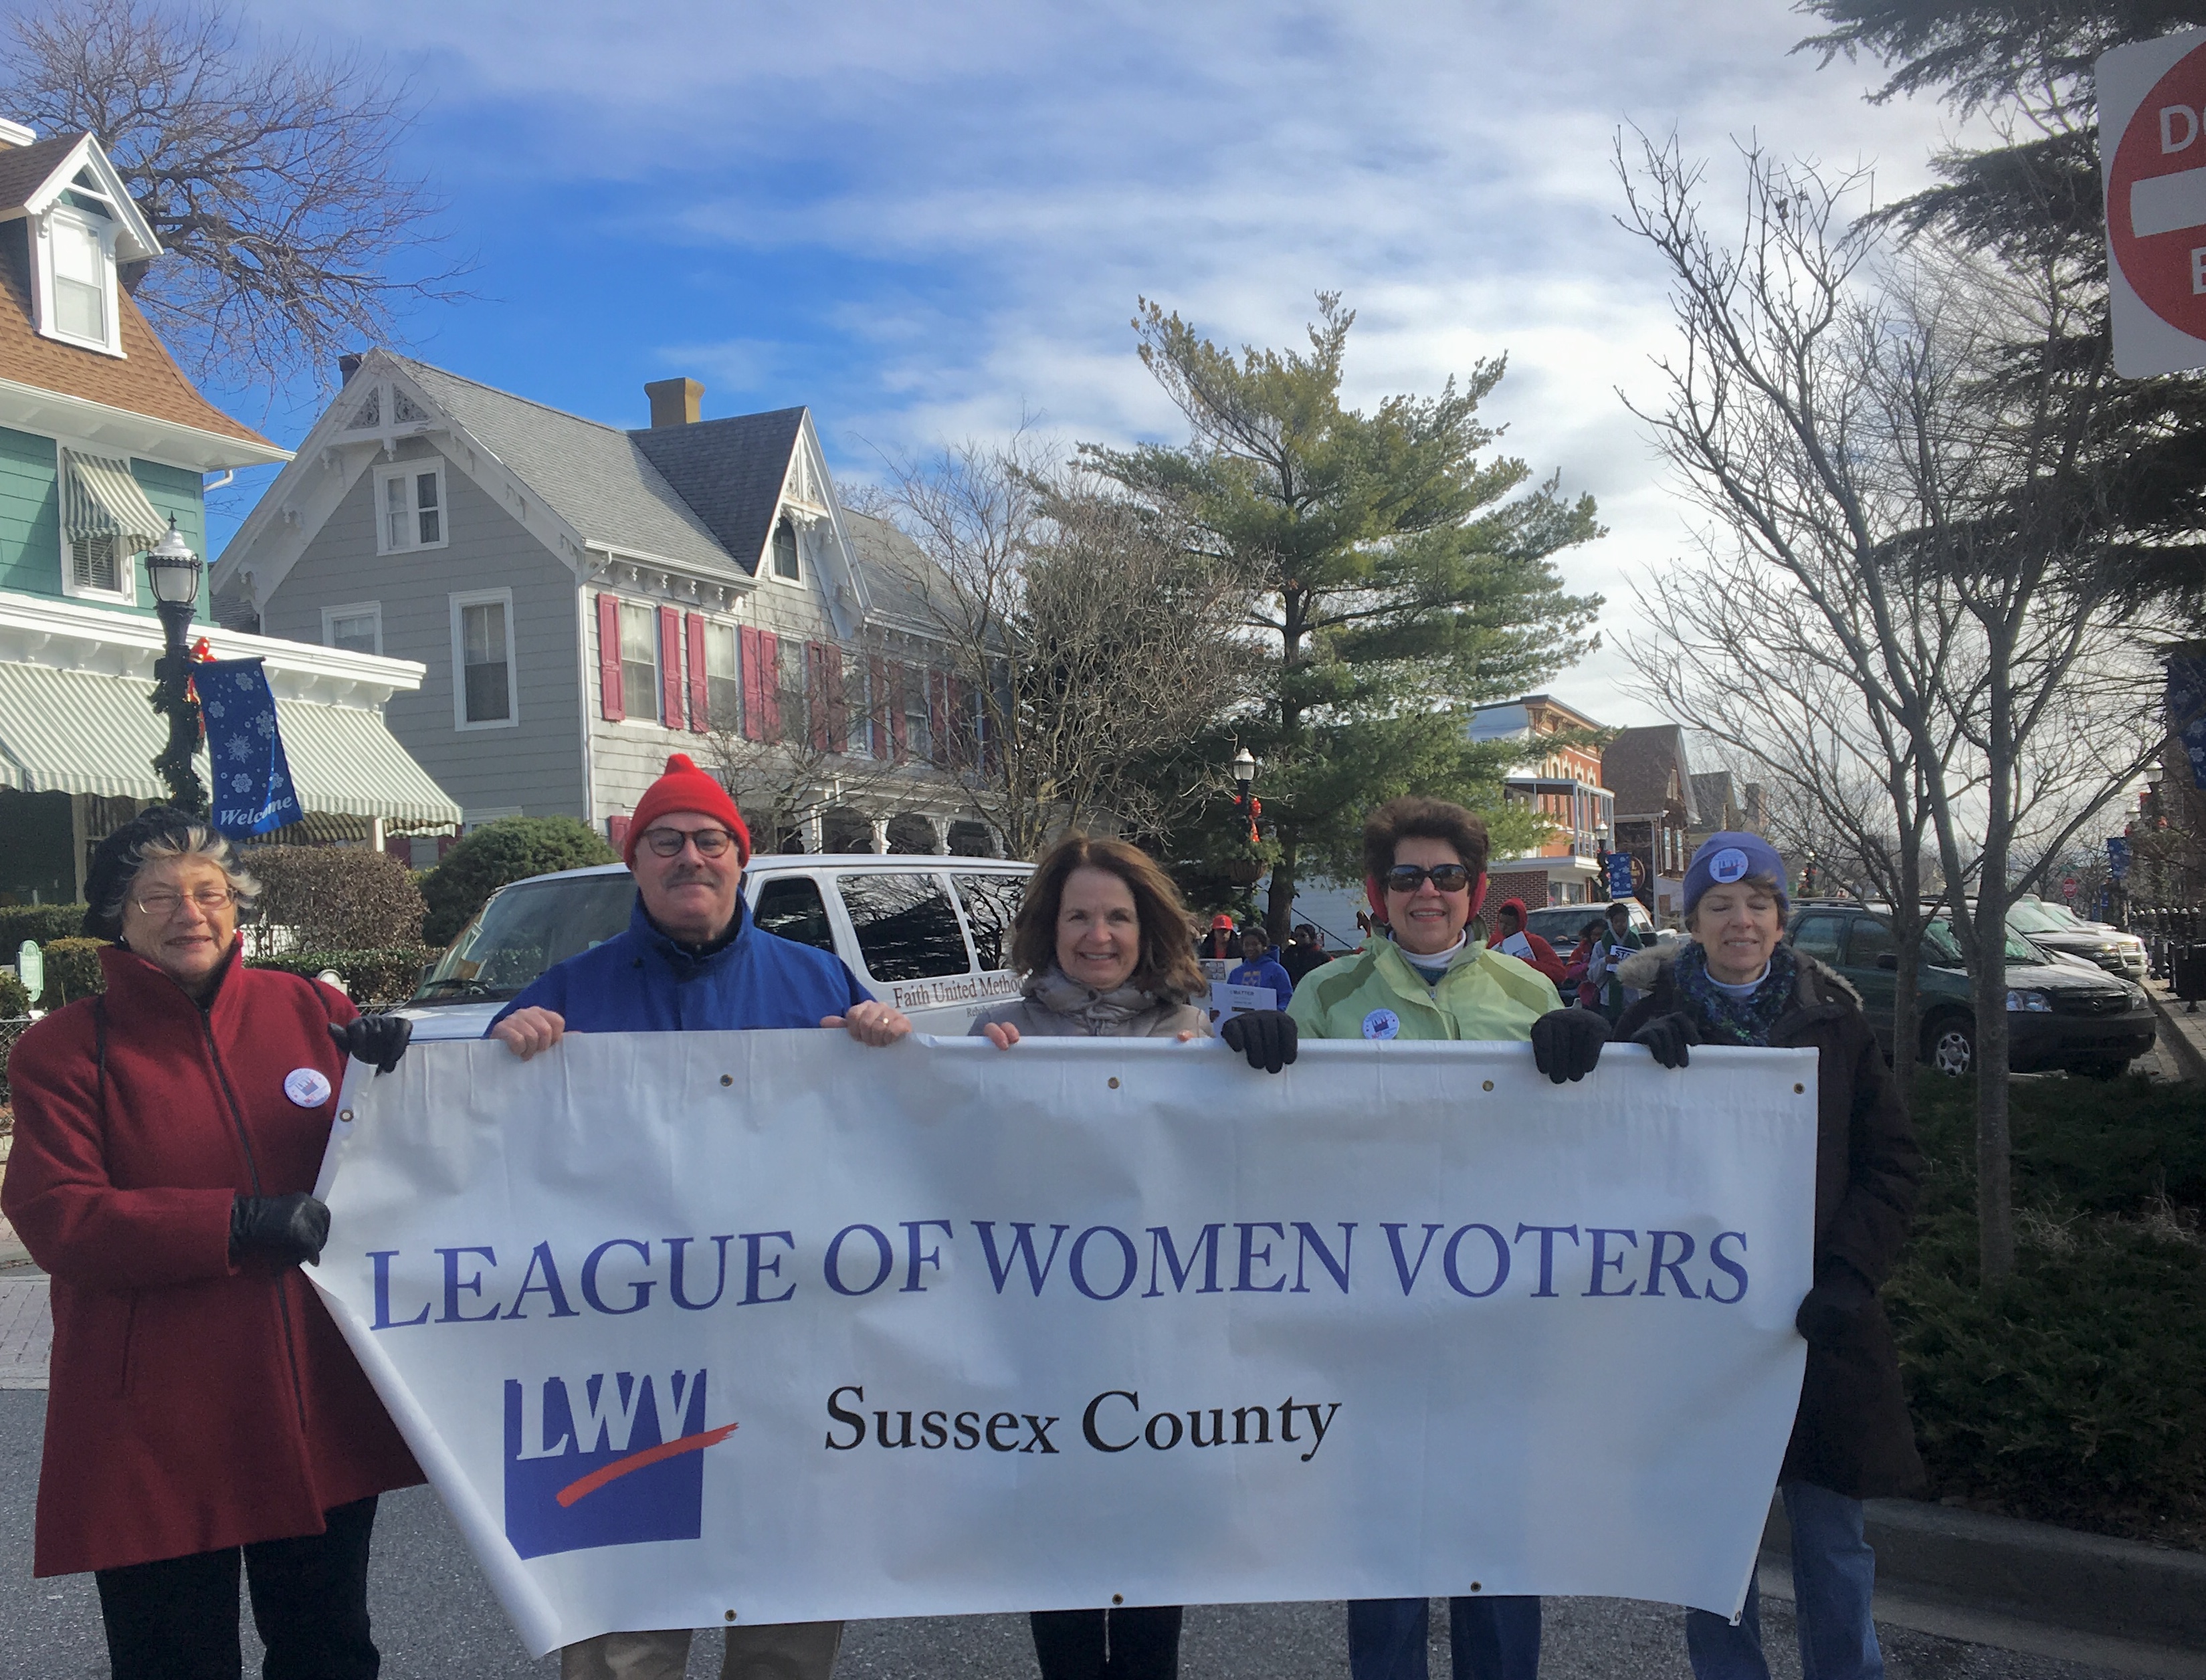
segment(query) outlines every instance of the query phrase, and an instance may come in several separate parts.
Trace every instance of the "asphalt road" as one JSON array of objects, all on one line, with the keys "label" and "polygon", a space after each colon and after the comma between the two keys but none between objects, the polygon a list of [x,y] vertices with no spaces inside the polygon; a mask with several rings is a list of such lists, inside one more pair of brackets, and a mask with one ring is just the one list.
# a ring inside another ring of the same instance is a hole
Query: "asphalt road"
[{"label": "asphalt road", "polygon": [[[528,1659],[437,1498],[424,1488],[387,1498],[377,1528],[372,1607],[386,1680],[508,1680],[557,1675],[557,1661]],[[37,1391],[0,1391],[0,1680],[106,1680],[109,1672],[91,1577],[31,1578],[33,1511],[46,1395]],[[1342,1607],[1339,1604],[1203,1606],[1189,1611],[1181,1669],[1189,1680],[1345,1680]],[[859,1622],[849,1629],[838,1680],[1038,1680],[1023,1616]],[[1547,1680],[1690,1680],[1683,1650],[1682,1613],[1666,1607],[1606,1600],[1549,1600],[1541,1671]],[[2110,1672],[1887,1628],[1884,1643],[1891,1680],[2112,1680]],[[1781,1601],[1765,1600],[1764,1623],[1777,1680],[1799,1680],[1792,1619]],[[718,1673],[719,1635],[708,1631],[698,1639],[688,1672],[701,1680]],[[1444,1608],[1436,1606],[1433,1675],[1446,1676]],[[259,1652],[247,1627],[247,1674],[256,1671]]]}]

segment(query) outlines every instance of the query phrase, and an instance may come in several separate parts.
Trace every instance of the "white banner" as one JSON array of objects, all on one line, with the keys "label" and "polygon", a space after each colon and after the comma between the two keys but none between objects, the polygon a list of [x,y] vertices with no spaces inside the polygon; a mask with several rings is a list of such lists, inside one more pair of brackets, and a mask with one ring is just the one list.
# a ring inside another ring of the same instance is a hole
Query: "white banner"
[{"label": "white banner", "polygon": [[821,1031],[579,1036],[526,1064],[494,1043],[422,1044],[382,1078],[354,1065],[323,1177],[333,1237],[313,1278],[534,1653],[607,1629],[1112,1606],[1520,1593],[1617,1595],[1734,1611],[1742,1600],[1796,1404],[1805,1351],[1791,1323],[1810,1280],[1815,1120],[1813,1051],[1696,1050],[1690,1070],[1662,1073],[1637,1048],[1612,1047],[1583,1084],[1553,1086],[1513,1045],[1313,1043],[1281,1076],[1256,1073],[1213,1041],[916,1040],[882,1051]]}]

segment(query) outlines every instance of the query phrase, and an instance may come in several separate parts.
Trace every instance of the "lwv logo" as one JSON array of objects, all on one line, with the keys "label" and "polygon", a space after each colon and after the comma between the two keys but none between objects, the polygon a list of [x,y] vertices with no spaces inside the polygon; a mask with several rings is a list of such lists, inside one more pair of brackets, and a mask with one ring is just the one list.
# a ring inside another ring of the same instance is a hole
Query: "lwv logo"
[{"label": "lwv logo", "polygon": [[707,1372],[624,1373],[504,1383],[505,1533],[520,1557],[529,1558],[589,1547],[699,1538],[701,1525],[703,1450],[728,1438],[736,1423],[707,1428]]}]

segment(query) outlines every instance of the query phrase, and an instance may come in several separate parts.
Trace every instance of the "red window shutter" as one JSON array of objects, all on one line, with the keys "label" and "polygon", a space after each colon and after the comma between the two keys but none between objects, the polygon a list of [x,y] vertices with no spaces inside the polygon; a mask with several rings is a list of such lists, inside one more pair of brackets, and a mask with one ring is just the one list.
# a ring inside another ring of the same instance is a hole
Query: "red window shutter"
[{"label": "red window shutter", "polygon": [[890,662],[887,667],[891,733],[891,755],[894,762],[902,763],[907,759],[908,736],[904,699],[906,685],[910,679],[909,668],[898,662]]},{"label": "red window shutter", "polygon": [[760,740],[766,712],[761,680],[763,658],[760,649],[760,632],[747,625],[739,629],[739,657],[742,689],[742,732],[746,740]]},{"label": "red window shutter", "polygon": [[760,685],[762,705],[761,739],[778,742],[783,739],[783,724],[780,713],[781,684],[779,637],[762,630],[759,634],[760,676]]},{"label": "red window shutter", "polygon": [[705,734],[710,726],[704,618],[692,612],[684,617],[684,638],[687,664],[687,683],[690,731]]},{"label": "red window shutter", "polygon": [[616,852],[624,852],[626,841],[632,822],[631,815],[611,815],[606,819],[609,843]]},{"label": "red window shutter", "polygon": [[844,692],[844,657],[838,644],[822,644],[822,656],[827,704],[827,729],[830,749],[838,753],[848,751],[850,722]]},{"label": "red window shutter", "polygon": [[949,714],[947,674],[929,670],[926,674],[930,736],[933,744],[933,760],[938,764],[947,764],[952,761],[948,738]]},{"label": "red window shutter", "polygon": [[683,664],[683,642],[680,612],[672,607],[662,606],[658,611],[659,636],[661,718],[665,728],[679,730],[684,725]]},{"label": "red window shutter", "polygon": [[601,714],[605,720],[618,721],[625,718],[620,654],[619,603],[617,595],[601,592],[597,597],[597,611]]}]

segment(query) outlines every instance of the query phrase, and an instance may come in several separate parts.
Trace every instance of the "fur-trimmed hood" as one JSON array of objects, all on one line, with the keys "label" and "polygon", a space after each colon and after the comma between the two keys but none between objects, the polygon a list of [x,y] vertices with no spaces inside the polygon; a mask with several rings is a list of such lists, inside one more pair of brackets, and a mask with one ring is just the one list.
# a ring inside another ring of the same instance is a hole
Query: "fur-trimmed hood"
[{"label": "fur-trimmed hood", "polygon": [[[1863,1003],[1859,993],[1844,977],[1815,957],[1794,950],[1800,974],[1796,986],[1796,1001],[1804,1007],[1843,999],[1858,1009]],[[1685,941],[1678,940],[1635,951],[1615,968],[1614,975],[1625,986],[1646,993],[1662,989]]]}]

